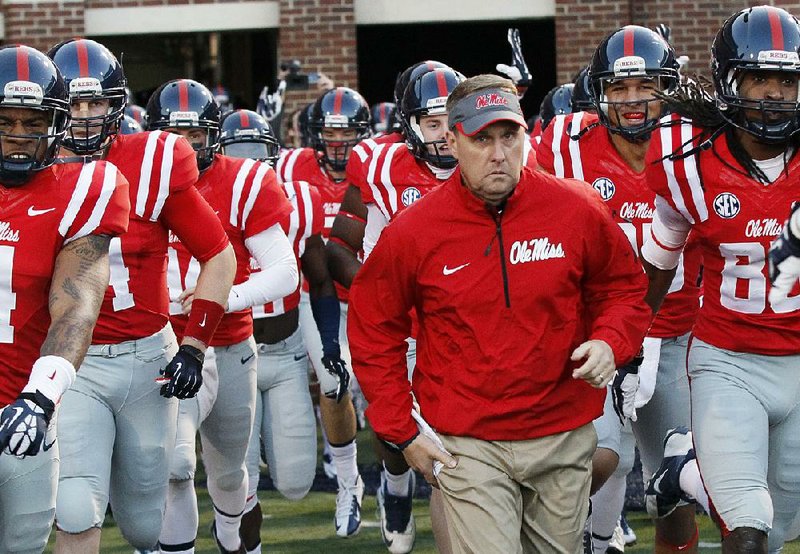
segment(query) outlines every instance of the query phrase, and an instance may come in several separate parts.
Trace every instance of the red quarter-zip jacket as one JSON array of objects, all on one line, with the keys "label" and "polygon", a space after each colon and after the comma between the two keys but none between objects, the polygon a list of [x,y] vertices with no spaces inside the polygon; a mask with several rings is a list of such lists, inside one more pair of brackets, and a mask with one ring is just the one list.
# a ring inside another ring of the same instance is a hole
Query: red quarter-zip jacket
[{"label": "red quarter-zip jacket", "polygon": [[628,241],[597,193],[584,183],[566,181],[525,168],[516,188],[501,211],[488,207],[462,185],[460,172],[399,215],[385,230],[374,251],[355,278],[351,290],[348,330],[353,366],[369,404],[366,414],[379,437],[400,444],[416,434],[405,360],[406,342],[411,326],[409,311],[414,306],[419,317],[416,364],[412,389],[425,418],[440,433],[489,440],[525,440],[576,429],[601,415],[605,393],[570,375],[577,365],[568,359],[576,346],[589,339],[601,339],[611,346],[618,366],[630,360],[640,347],[653,315],[644,298],[648,281]]}]

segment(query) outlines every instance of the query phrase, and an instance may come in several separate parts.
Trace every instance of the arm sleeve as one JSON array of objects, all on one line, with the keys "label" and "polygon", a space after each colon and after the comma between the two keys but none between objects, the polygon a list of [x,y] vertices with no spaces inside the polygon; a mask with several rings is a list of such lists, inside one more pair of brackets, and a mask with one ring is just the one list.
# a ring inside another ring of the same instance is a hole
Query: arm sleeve
[{"label": "arm sleeve", "polygon": [[172,192],[166,200],[162,214],[163,221],[166,225],[183,243],[194,258],[203,263],[220,253],[229,243],[227,236],[217,216],[195,187]]},{"label": "arm sleeve", "polygon": [[664,270],[674,269],[678,264],[681,253],[688,238],[691,226],[680,213],[675,210],[660,196],[656,196],[655,203],[656,209],[649,234],[645,239],[641,252],[643,258],[657,268]]},{"label": "arm sleeve", "polygon": [[614,221],[598,194],[589,199],[594,208],[584,219],[589,226],[585,230],[587,252],[586,267],[583,286],[583,296],[589,321],[589,338],[602,340],[611,346],[618,367],[628,362],[639,351],[654,314],[645,301],[648,282],[643,269],[623,232]]},{"label": "arm sleeve", "polygon": [[255,305],[263,304],[280,299],[290,294],[298,287],[298,271],[296,259],[291,245],[280,225],[277,223],[268,229],[245,240],[245,245],[262,270],[251,274],[245,282],[235,285],[231,289],[228,300],[228,312],[239,311]]},{"label": "arm sleeve", "polygon": [[411,415],[412,401],[405,360],[406,346],[405,340],[411,332],[410,308],[415,304],[417,257],[413,249],[413,234],[407,229],[403,232],[397,232],[397,225],[391,225],[370,257],[357,274],[350,289],[348,316],[348,337],[354,370],[368,402],[367,415],[374,430],[380,438],[396,444],[404,443],[418,432]]},{"label": "arm sleeve", "polygon": [[376,245],[384,229],[389,223],[382,211],[376,205],[371,203],[367,207],[367,220],[364,235],[363,247],[364,253],[364,259],[368,258]]}]

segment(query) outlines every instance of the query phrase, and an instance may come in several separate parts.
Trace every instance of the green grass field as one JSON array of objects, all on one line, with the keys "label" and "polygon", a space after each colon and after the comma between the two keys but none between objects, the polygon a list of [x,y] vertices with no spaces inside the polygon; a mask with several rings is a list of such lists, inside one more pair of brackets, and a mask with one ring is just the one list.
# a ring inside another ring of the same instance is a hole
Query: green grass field
[{"label": "green grass field", "polygon": [[[340,539],[335,536],[332,520],[335,500],[335,494],[312,492],[303,501],[293,502],[286,500],[274,491],[260,493],[265,516],[262,534],[263,552],[292,554],[307,553],[327,553],[359,554],[386,552],[382,543],[375,511],[375,496],[365,496],[363,507],[363,524],[359,535],[349,539]],[[427,500],[416,500],[414,506],[414,512],[417,523],[417,540],[414,552],[424,554],[436,552],[432,534]],[[643,512],[630,512],[628,518],[638,537],[637,544],[626,549],[626,553],[649,553],[653,551],[654,527]],[[211,504],[205,489],[199,489],[201,520],[196,552],[212,554],[218,552],[208,531],[211,519]],[[103,530],[101,553],[130,553],[134,551],[122,538],[110,518]],[[718,533],[709,519],[703,515],[698,518],[701,529],[701,553],[719,553]],[[800,542],[793,542],[784,548],[784,554],[800,554]],[[47,552],[52,552],[52,542]]]},{"label": "green grass field", "polygon": [[[363,520],[361,531],[357,536],[347,539],[336,538],[333,523],[333,515],[335,508],[335,493],[312,492],[299,502],[288,501],[275,491],[260,491],[259,495],[265,519],[262,528],[262,552],[279,554],[320,553],[364,554],[388,552],[383,545],[377,520],[375,495],[365,495],[362,508]],[[200,526],[196,547],[197,554],[216,554],[217,550],[209,531],[212,515],[212,506],[206,489],[198,486],[198,500],[200,511]],[[414,513],[417,524],[417,538],[414,552],[421,554],[436,553],[435,549],[427,500],[414,500]],[[628,512],[628,520],[637,535],[637,544],[627,548],[626,553],[642,554],[653,552],[654,527],[645,512]],[[121,536],[111,517],[107,517],[102,533],[101,550],[102,554],[133,553],[132,549]],[[698,516],[702,554],[719,553],[719,533],[707,516]],[[359,465],[363,467],[376,463],[370,445],[369,432],[363,429],[359,434]],[[784,547],[784,554],[800,554],[800,540]],[[46,552],[51,553],[55,538],[53,533]],[[202,476],[202,465],[197,472]]]}]

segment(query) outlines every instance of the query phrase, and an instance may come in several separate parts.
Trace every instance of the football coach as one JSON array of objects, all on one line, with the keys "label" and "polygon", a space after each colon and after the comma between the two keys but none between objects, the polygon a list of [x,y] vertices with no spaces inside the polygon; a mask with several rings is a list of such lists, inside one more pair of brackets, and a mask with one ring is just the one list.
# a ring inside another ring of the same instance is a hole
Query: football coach
[{"label": "football coach", "polygon": [[[587,514],[592,455],[597,441],[592,421],[602,413],[606,384],[638,351],[653,315],[644,300],[648,281],[625,236],[612,219],[600,196],[590,186],[522,168],[526,126],[513,83],[495,75],[480,75],[461,82],[448,97],[448,144],[460,166],[450,179],[407,209],[387,228],[352,284],[348,328],[353,366],[369,405],[367,416],[378,437],[402,450],[407,462],[442,492],[455,552],[551,552],[578,553]],[[412,383],[407,380],[405,340],[411,333],[411,309],[418,313],[417,360]],[[421,433],[411,409],[417,410],[435,433]]]}]

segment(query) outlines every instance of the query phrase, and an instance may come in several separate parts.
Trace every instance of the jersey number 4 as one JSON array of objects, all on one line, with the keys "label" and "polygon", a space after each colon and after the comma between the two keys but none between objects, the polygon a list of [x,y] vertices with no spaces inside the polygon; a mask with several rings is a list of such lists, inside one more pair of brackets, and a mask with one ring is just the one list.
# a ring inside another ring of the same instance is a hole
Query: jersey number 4
[{"label": "jersey number 4", "polygon": [[10,344],[14,342],[14,329],[11,323],[11,313],[16,307],[16,294],[12,288],[12,279],[13,261],[15,250],[13,246],[4,245],[0,247],[0,343],[6,344]]}]

